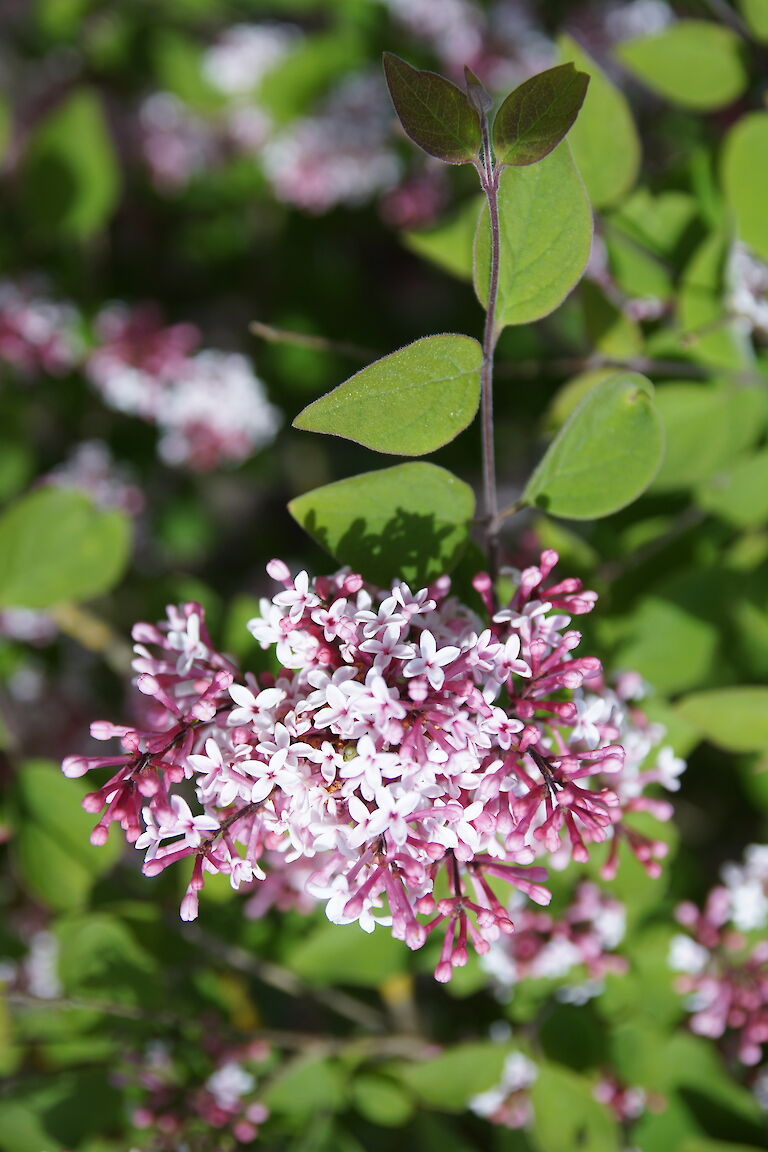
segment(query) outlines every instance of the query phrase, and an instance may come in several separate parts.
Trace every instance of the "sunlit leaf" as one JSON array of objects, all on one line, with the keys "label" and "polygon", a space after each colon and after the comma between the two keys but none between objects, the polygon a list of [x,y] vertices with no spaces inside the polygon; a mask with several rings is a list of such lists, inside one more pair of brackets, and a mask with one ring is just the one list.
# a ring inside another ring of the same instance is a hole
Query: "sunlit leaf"
[{"label": "sunlit leaf", "polygon": [[619,45],[616,51],[623,64],[652,90],[662,96],[685,107],[706,111],[723,107],[738,98],[746,87],[747,77],[740,39],[731,29],[711,22],[696,20],[678,20],[661,32],[631,40]]},{"label": "sunlit leaf", "polygon": [[381,452],[405,455],[422,455],[433,451],[450,441],[472,421],[479,403],[482,348],[477,341],[464,335],[445,334],[424,337],[364,368],[331,392],[308,406],[294,420],[295,428],[341,436]]},{"label": "sunlit leaf", "polygon": [[47,117],[31,138],[24,161],[23,176],[25,206],[46,233],[54,231],[64,237],[86,239],[101,229],[107,222],[116,206],[120,189],[120,174],[100,98],[92,89],[80,88],[58,105]]},{"label": "sunlit leaf", "polygon": [[744,752],[763,751],[768,749],[768,688],[760,686],[738,686],[703,691],[688,696],[677,705],[683,718],[699,731],[701,735],[719,747],[732,752]]},{"label": "sunlit leaf", "polygon": [[722,163],[723,184],[726,198],[735,218],[739,237],[764,259],[768,261],[768,214],[765,207],[768,202],[768,112],[755,112],[741,118],[727,134],[723,148]]},{"label": "sunlit leaf", "polygon": [[[496,321],[497,331],[508,325],[529,323],[554,311],[581,278],[589,256],[592,233],[592,215],[584,187],[565,141],[539,163],[523,167],[507,167],[501,173],[498,197],[500,225],[500,263]],[[487,307],[489,286],[491,243],[488,211],[484,210],[479,221],[475,244],[474,285],[482,305]]]},{"label": "sunlit leaf", "polygon": [[558,38],[559,57],[563,62],[572,61],[578,69],[589,75],[590,81],[583,107],[569,135],[570,146],[592,202],[596,208],[604,208],[619,202],[633,186],[639,169],[641,153],[639,138],[628,103],[622,93],[575,40],[565,34]]},{"label": "sunlit leaf", "polygon": [[0,517],[0,605],[43,609],[71,600],[85,600],[106,592],[118,581],[128,560],[131,534],[127,516],[120,511],[100,509],[78,490],[44,486],[13,503]]},{"label": "sunlit leaf", "polygon": [[751,32],[759,43],[768,43],[768,0],[738,0],[738,5]]},{"label": "sunlit leaf", "polygon": [[618,373],[599,383],[580,402],[558,434],[527,484],[523,497],[526,503],[539,507],[553,515],[576,519],[590,519],[608,515],[636,499],[648,485],[658,469],[663,451],[663,429],[654,405],[652,385],[643,377],[634,373]]}]

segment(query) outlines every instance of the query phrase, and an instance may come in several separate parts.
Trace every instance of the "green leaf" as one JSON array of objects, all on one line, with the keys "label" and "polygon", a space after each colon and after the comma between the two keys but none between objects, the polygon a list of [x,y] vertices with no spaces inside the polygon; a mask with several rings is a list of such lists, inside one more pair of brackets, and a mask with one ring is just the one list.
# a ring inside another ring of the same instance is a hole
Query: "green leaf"
[{"label": "green leaf", "polygon": [[735,217],[738,236],[763,259],[768,261],[768,216],[765,206],[768,201],[768,112],[754,112],[741,118],[727,134],[723,148],[722,169],[723,185],[727,202]]},{"label": "green leaf", "polygon": [[768,520],[768,448],[736,463],[725,473],[712,477],[706,486],[699,489],[696,499],[700,507],[719,516],[742,529],[759,528]]},{"label": "green leaf", "polygon": [[278,125],[283,125],[310,111],[312,105],[332,89],[340,77],[359,70],[363,60],[363,48],[359,34],[353,27],[335,27],[326,32],[315,31],[312,35],[297,40],[297,46],[263,76],[254,95],[258,106],[264,108]]},{"label": "green leaf", "polygon": [[684,107],[706,111],[729,105],[743,93],[748,78],[739,37],[727,27],[701,20],[678,20],[660,33],[627,41],[616,48],[617,54],[628,70],[656,93]]},{"label": "green leaf", "polygon": [[358,1112],[373,1124],[387,1128],[400,1126],[409,1120],[414,1110],[413,1100],[403,1088],[393,1081],[377,1075],[363,1073],[355,1077],[351,1086],[352,1103]]},{"label": "green leaf", "polygon": [[399,1076],[424,1104],[449,1112],[463,1112],[471,1097],[496,1085],[500,1080],[508,1049],[500,1045],[487,1042],[478,1042],[457,1045],[432,1059],[399,1067]]},{"label": "green leaf", "polygon": [[24,201],[42,230],[47,234],[52,230],[63,238],[88,239],[106,224],[116,207],[120,190],[120,174],[99,96],[91,89],[81,88],[58,105],[32,137],[24,162],[23,173]]},{"label": "green leaf", "polygon": [[364,368],[325,396],[306,407],[293,422],[296,428],[344,437],[380,452],[405,455],[422,455],[433,451],[455,438],[474,418],[480,398],[480,372],[483,356],[481,345],[471,337],[454,333],[424,337]]},{"label": "green leaf", "polygon": [[600,367],[587,370],[578,374],[565,382],[554,395],[546,411],[543,426],[549,438],[562,427],[584,397],[599,383],[616,375],[616,367]]},{"label": "green leaf", "polygon": [[589,80],[585,73],[576,71],[572,63],[557,66],[530,78],[506,97],[495,117],[493,127],[493,144],[497,163],[501,165],[528,165],[540,160],[554,149],[570,130],[584,101]]},{"label": "green leaf", "polygon": [[758,440],[766,425],[766,398],[764,390],[759,388],[736,388],[723,384],[703,384],[686,381],[665,383],[657,387],[655,395],[656,405],[665,429],[666,448],[664,460],[652,484],[653,491],[673,491],[692,487],[701,483],[733,461]]},{"label": "green leaf", "polygon": [[624,96],[579,44],[566,34],[557,39],[560,60],[573,62],[577,68],[589,75],[590,81],[583,108],[570,134],[569,139],[574,158],[586,185],[591,201],[596,208],[604,208],[619,202],[634,185],[639,170],[641,154],[640,141],[629,106]]},{"label": "green leaf", "polygon": [[84,914],[63,917],[57,922],[56,931],[60,947],[58,966],[59,976],[66,995],[90,997],[95,999],[106,998],[111,1002],[143,1003],[147,992],[157,994],[158,961],[139,944],[127,925],[115,915],[89,911]]},{"label": "green leaf", "polygon": [[724,305],[724,268],[728,253],[728,237],[716,232],[707,237],[696,250],[685,269],[679,299],[679,318],[685,349],[699,361],[717,367],[744,368],[751,356],[749,340],[727,314]]},{"label": "green leaf", "polygon": [[337,983],[373,987],[377,987],[393,974],[404,969],[405,955],[402,945],[390,935],[376,930],[370,934],[362,932],[358,927],[323,924],[291,950],[285,963],[308,983],[321,986]]},{"label": "green leaf", "polygon": [[570,1071],[548,1063],[540,1063],[538,1075],[531,1088],[531,1095],[534,1111],[533,1134],[539,1152],[563,1152],[567,1149],[577,1149],[581,1152],[615,1152],[620,1146],[618,1126],[605,1108],[595,1100],[591,1083],[586,1079]]},{"label": "green leaf", "polygon": [[129,559],[131,536],[130,523],[126,515],[116,510],[101,510],[79,491],[56,487],[44,487],[30,493],[7,508],[0,518],[0,605],[44,609],[71,600],[86,600],[106,592],[117,583]]},{"label": "green leaf", "polygon": [[597,284],[589,280],[584,280],[580,287],[580,294],[583,306],[585,325],[590,346],[603,355],[613,359],[624,360],[639,355],[642,350],[643,338],[639,325],[612,302]]},{"label": "green leaf", "polygon": [[615,374],[598,384],[585,396],[556,437],[526,486],[523,498],[526,503],[540,507],[552,515],[575,519],[590,519],[608,515],[636,499],[652,480],[659,466],[663,451],[663,429],[653,402],[653,388],[649,381],[635,373]]},{"label": "green leaf", "polygon": [[349,565],[376,583],[387,585],[394,579],[400,579],[421,588],[450,569],[458,560],[467,542],[470,522],[474,514],[474,496],[470,487],[447,471],[430,463],[416,462],[355,476],[314,490],[291,501],[288,509],[301,526],[341,563]]},{"label": "green leaf", "polygon": [[310,1053],[291,1061],[266,1088],[263,1094],[263,1101],[270,1111],[288,1116],[307,1117],[314,1113],[323,1113],[340,1110],[343,1106],[346,1093],[343,1074],[338,1064],[323,1056],[314,1055]]},{"label": "green leaf", "polygon": [[14,780],[14,804],[16,811],[16,828],[13,844],[15,863],[25,887],[38,900],[47,907],[58,911],[76,909],[84,904],[96,879],[110,869],[121,850],[121,842],[113,835],[103,847],[93,847],[88,840],[96,819],[82,810],[81,802],[87,788],[82,782],[64,778],[57,765],[44,761],[28,761],[17,773]]},{"label": "green leaf", "polygon": [[697,729],[701,735],[717,746],[728,751],[741,752],[763,751],[768,749],[768,688],[757,686],[741,686],[709,690],[692,694],[680,702],[677,707],[684,720]]},{"label": "green leaf", "polygon": [[748,26],[757,41],[761,43],[768,43],[768,0],[738,0],[739,7]]},{"label": "green leaf", "polygon": [[465,93],[450,81],[433,72],[416,69],[394,54],[386,52],[383,58],[386,80],[395,109],[407,135],[426,152],[446,162],[458,164],[476,161],[481,147],[481,132],[479,116],[471,106]]},{"label": "green leaf", "polygon": [[[500,262],[496,320],[497,331],[507,325],[529,323],[553,312],[581,278],[589,256],[592,234],[592,215],[584,187],[570,153],[567,142],[563,142],[539,163],[524,167],[507,167],[501,172],[498,196],[500,228]],[[491,239],[487,207],[481,215],[476,235],[474,258],[474,286],[480,302],[487,308],[490,271]]]},{"label": "green leaf", "polygon": [[690,689],[706,681],[714,669],[718,646],[718,631],[713,623],[687,611],[680,605],[661,597],[651,596],[645,598],[633,614],[627,639],[621,646],[617,655],[619,666],[635,669],[661,693],[673,693]]},{"label": "green leaf", "polygon": [[474,239],[478,222],[485,200],[482,194],[466,202],[453,214],[433,228],[422,231],[405,232],[400,237],[408,249],[430,261],[443,270],[463,280],[472,281]]}]

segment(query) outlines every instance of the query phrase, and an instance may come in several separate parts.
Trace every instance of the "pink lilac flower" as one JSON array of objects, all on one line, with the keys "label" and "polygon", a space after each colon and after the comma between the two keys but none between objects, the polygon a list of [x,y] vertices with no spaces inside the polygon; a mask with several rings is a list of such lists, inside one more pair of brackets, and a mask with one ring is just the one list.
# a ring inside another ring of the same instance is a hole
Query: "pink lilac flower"
[{"label": "pink lilac flower", "polygon": [[169,464],[206,472],[223,464],[237,464],[272,440],[280,423],[278,411],[268,401],[261,381],[255,376],[247,359],[243,355],[210,350],[195,351],[200,335],[194,326],[183,323],[164,328],[152,307],[135,308],[110,307],[97,318],[97,332],[101,342],[86,364],[87,374],[111,406],[156,424],[160,430],[159,455]]},{"label": "pink lilac flower", "polygon": [[507,1055],[499,1084],[471,1098],[467,1104],[471,1111],[494,1124],[513,1129],[523,1128],[529,1125],[533,1118],[533,1110],[529,1091],[538,1076],[538,1067],[521,1052],[515,1051]]},{"label": "pink lilac flower", "polygon": [[507,999],[517,983],[526,979],[553,979],[561,981],[575,971],[582,977],[577,985],[560,984],[556,995],[561,1001],[582,1003],[601,991],[603,977],[609,973],[626,971],[626,961],[614,953],[623,938],[625,929],[625,909],[620,902],[604,893],[593,883],[582,880],[577,887],[570,904],[558,915],[533,909],[518,898],[510,906],[509,915],[515,924],[515,934],[497,940],[481,960],[482,966],[490,975],[499,998]]},{"label": "pink lilac flower", "polygon": [[78,312],[73,305],[52,300],[32,284],[20,285],[10,281],[1,281],[0,286],[0,364],[6,364],[26,378],[40,372],[59,376],[69,371],[77,364],[81,350],[81,340],[78,330],[80,321]]},{"label": "pink lilac flower", "polygon": [[390,136],[391,114],[384,86],[379,77],[364,75],[344,80],[315,114],[296,120],[271,138],[264,147],[261,156],[264,172],[277,198],[310,213],[323,213],[340,204],[357,205],[393,187],[398,180],[400,169]]},{"label": "pink lilac flower", "polygon": [[742,1064],[752,1068],[761,1063],[768,1040],[768,942],[764,937],[768,924],[768,845],[754,845],[747,848],[743,865],[727,864],[722,871],[723,883],[711,890],[701,910],[688,901],[677,908],[677,920],[686,931],[673,938],[669,958],[670,967],[681,973],[677,988],[686,995],[691,1029],[701,1035],[723,1039],[734,1051]]},{"label": "pink lilac flower", "polygon": [[139,486],[131,482],[127,469],[113,460],[109,447],[103,440],[82,441],[74,447],[66,460],[45,476],[45,482],[62,487],[77,488],[86,493],[95,503],[104,508],[117,508],[132,516],[137,516],[144,508],[144,496]]},{"label": "pink lilac flower", "polygon": [[187,1141],[207,1136],[211,1147],[249,1145],[257,1138],[261,1126],[269,1116],[268,1108],[259,1100],[259,1080],[273,1058],[268,1046],[258,1041],[242,1046],[225,1045],[215,1032],[203,1042],[203,1054],[211,1071],[202,1083],[196,1068],[194,1080],[185,1078],[184,1055],[161,1042],[154,1042],[141,1052],[129,1053],[111,1077],[118,1087],[129,1087],[139,1099],[131,1114],[132,1125],[140,1131],[142,1152],[175,1152],[188,1146]]},{"label": "pink lilac flower", "polygon": [[[264,648],[274,647],[281,668],[277,676],[245,677],[212,647],[199,604],[170,609],[166,624],[136,626],[136,687],[154,703],[154,721],[143,728],[102,723],[92,726],[95,739],[119,738],[123,751],[102,757],[68,757],[64,773],[78,776],[91,768],[111,770],[110,779],[84,800],[87,811],[102,811],[93,842],[104,842],[110,823],[120,823],[129,841],[146,850],[144,873],[152,876],[179,860],[193,858],[193,872],[181,909],[184,919],[194,918],[206,873],[224,872],[235,887],[261,877],[279,861],[307,869],[303,886],[336,923],[387,924],[395,937],[418,949],[436,928],[445,934],[435,975],[442,981],[466,961],[469,945],[482,954],[513,929],[513,916],[494,891],[498,879],[539,905],[550,902],[541,860],[585,859],[593,845],[622,838],[652,872],[660,849],[625,825],[625,816],[652,803],[640,796],[644,782],[636,767],[627,802],[619,794],[623,762],[617,701],[609,692],[602,713],[585,722],[585,695],[605,693],[597,660],[575,654],[580,638],[570,619],[592,609],[595,597],[575,579],[549,581],[558,556],[548,550],[537,565],[505,574],[516,589],[507,604],[498,604],[489,578],[481,572],[474,582],[487,608],[483,619],[451,595],[448,577],[415,593],[401,581],[379,590],[347,570],[312,580],[274,560],[268,570],[284,589],[264,602],[249,628]],[[185,805],[172,800],[184,783]]]}]

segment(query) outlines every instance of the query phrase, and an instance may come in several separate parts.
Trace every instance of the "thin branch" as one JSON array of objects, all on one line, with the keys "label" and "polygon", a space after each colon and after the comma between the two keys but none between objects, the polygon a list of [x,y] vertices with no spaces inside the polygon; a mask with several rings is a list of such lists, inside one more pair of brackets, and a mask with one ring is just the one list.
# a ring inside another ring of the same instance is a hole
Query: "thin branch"
[{"label": "thin branch", "polygon": [[533,379],[545,373],[560,376],[564,376],[603,367],[638,372],[651,376],[666,376],[690,379],[726,379],[742,385],[767,384],[768,376],[755,371],[741,370],[733,371],[690,362],[670,359],[658,359],[640,356],[624,359],[594,354],[589,356],[553,359],[531,360],[504,363],[497,366],[496,375],[512,379]]},{"label": "thin branch", "polygon": [[207,935],[197,925],[185,925],[183,935],[194,943],[203,951],[234,969],[252,977],[292,997],[313,999],[337,1014],[362,1027],[378,1033],[385,1032],[387,1028],[386,1018],[379,1011],[344,993],[332,988],[316,988],[307,986],[293,972],[269,961],[262,960],[240,947]]},{"label": "thin branch", "polygon": [[130,672],[132,656],[131,648],[118,633],[114,631],[108,623],[91,611],[73,603],[63,603],[49,610],[51,617],[62,632],[79,643],[84,648],[103,656],[109,667],[122,678]]},{"label": "thin branch", "polygon": [[358,360],[368,361],[378,357],[379,353],[367,348],[351,343],[335,341],[322,336],[278,328],[259,321],[252,321],[249,326],[250,333],[269,343],[287,344]]}]

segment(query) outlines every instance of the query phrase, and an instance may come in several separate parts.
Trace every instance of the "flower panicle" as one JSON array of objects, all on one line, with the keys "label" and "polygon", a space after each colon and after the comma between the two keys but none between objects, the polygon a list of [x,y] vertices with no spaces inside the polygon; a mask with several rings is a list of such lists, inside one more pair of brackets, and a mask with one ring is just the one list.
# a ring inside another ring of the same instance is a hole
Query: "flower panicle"
[{"label": "flower panicle", "polygon": [[[274,649],[281,669],[276,676],[244,675],[212,645],[200,604],[170,607],[165,623],[134,628],[136,686],[144,699],[144,726],[94,724],[93,737],[120,740],[118,755],[66,758],[63,771],[74,777],[92,768],[111,772],[108,781],[84,799],[86,810],[101,813],[92,838],[102,844],[113,822],[144,855],[144,872],[151,876],[183,858],[194,858],[192,876],[182,904],[182,918],[193,920],[206,873],[225,872],[234,888],[278,873],[299,875],[302,895],[323,903],[334,923],[358,922],[366,932],[383,923],[411,948],[419,948],[438,926],[445,935],[436,974],[441,981],[466,962],[470,946],[482,954],[514,928],[500,882],[541,906],[550,901],[542,861],[586,860],[593,845],[610,840],[609,868],[621,838],[652,872],[663,848],[623,824],[626,812],[641,806],[645,784],[663,782],[659,771],[639,771],[658,735],[636,731],[629,760],[620,741],[632,718],[621,694],[604,686],[599,660],[574,654],[581,639],[570,618],[592,609],[596,597],[575,579],[549,580],[558,556],[550,549],[535,566],[505,572],[515,589],[507,604],[498,604],[490,578],[481,572],[474,581],[485,607],[483,618],[451,594],[448,577],[415,592],[402,580],[380,590],[347,569],[314,580],[272,560],[267,572],[282,586],[248,625],[261,647]],[[285,899],[292,883],[269,880],[275,901]]]}]

